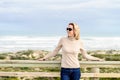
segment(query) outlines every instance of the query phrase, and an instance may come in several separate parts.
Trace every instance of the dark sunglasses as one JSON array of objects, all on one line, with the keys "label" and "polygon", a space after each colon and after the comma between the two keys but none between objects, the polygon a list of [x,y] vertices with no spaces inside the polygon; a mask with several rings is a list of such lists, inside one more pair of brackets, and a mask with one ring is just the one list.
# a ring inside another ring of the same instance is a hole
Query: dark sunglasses
[{"label": "dark sunglasses", "polygon": [[72,28],[66,28],[66,30],[72,31]]}]

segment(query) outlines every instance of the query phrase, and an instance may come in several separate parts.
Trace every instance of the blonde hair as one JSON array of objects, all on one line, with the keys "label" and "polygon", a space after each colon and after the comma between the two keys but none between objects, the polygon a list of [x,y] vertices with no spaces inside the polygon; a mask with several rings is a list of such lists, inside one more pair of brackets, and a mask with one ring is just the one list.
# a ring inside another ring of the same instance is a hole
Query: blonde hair
[{"label": "blonde hair", "polygon": [[79,26],[75,23],[70,23],[68,24],[73,26],[74,36],[76,40],[79,40],[80,36],[80,30]]}]

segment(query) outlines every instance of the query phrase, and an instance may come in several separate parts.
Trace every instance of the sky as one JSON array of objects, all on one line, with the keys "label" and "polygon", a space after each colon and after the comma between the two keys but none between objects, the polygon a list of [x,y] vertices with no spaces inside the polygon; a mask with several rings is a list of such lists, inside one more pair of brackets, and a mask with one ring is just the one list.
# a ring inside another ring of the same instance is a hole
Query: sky
[{"label": "sky", "polygon": [[68,23],[73,22],[77,23],[80,27],[80,34],[83,36],[119,36],[120,38],[120,0],[0,0],[0,35],[30,35],[34,36],[47,35],[62,35],[66,34],[66,28],[68,25]]}]

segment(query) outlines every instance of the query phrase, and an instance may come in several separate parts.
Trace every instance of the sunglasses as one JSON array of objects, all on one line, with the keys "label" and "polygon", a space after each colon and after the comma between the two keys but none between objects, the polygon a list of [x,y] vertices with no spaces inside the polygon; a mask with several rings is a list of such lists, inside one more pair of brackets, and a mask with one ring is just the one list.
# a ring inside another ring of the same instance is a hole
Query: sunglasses
[{"label": "sunglasses", "polygon": [[74,29],[70,28],[66,28],[66,30],[72,31]]}]

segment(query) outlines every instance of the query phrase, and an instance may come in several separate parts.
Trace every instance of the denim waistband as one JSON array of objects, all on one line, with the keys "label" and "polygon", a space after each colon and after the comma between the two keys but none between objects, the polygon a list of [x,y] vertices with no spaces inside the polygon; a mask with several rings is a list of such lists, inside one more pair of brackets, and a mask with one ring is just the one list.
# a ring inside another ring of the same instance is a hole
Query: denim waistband
[{"label": "denim waistband", "polygon": [[72,70],[77,69],[81,69],[79,68],[63,68],[63,67],[60,69],[69,69],[67,70],[74,69]]}]

